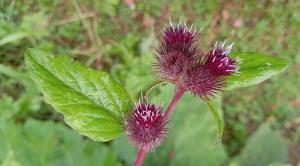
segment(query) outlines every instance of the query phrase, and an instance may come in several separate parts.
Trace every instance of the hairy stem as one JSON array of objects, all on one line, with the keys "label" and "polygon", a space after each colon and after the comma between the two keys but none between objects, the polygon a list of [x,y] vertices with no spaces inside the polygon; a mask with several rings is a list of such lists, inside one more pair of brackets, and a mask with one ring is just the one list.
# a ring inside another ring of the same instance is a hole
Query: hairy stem
[{"label": "hairy stem", "polygon": [[148,150],[146,149],[140,149],[138,153],[135,161],[134,166],[141,166],[144,159],[145,155],[146,154]]},{"label": "hairy stem", "polygon": [[184,90],[182,87],[178,86],[176,86],[173,98],[167,109],[165,113],[166,118],[169,119],[169,118],[175,107],[178,102],[183,95],[185,91]]}]

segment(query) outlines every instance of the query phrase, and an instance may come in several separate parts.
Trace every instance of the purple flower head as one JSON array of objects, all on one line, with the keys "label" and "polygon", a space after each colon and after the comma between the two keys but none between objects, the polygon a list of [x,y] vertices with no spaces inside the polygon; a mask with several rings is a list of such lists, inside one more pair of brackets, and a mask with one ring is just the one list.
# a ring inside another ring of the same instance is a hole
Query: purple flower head
[{"label": "purple flower head", "polygon": [[186,72],[183,83],[183,88],[202,98],[203,99],[207,100],[211,97],[214,97],[216,93],[222,91],[226,84],[226,76],[234,75],[234,74],[238,73],[240,61],[239,58],[233,59],[228,56],[232,48],[233,44],[229,45],[230,46],[225,47],[225,41],[221,44],[216,43],[214,49],[208,53],[201,54],[202,58],[198,64],[192,67]]},{"label": "purple flower head", "polygon": [[230,58],[228,55],[230,52],[234,43],[226,47],[225,46],[226,41],[222,42],[224,43],[216,43],[214,48],[210,53],[206,55],[203,66],[204,65],[207,69],[209,69],[212,74],[219,76],[227,76],[238,73],[240,60],[238,58],[234,59]]},{"label": "purple flower head", "polygon": [[156,60],[157,58],[156,67],[162,78],[171,82],[185,91],[190,91],[194,94],[206,100],[223,90],[226,85],[226,78],[229,76],[239,74],[239,66],[241,62],[239,58],[232,59],[229,55],[233,45],[225,46],[226,41],[220,43],[216,43],[212,51],[205,53],[198,53],[199,51],[195,43],[196,41],[196,35],[198,34],[195,30],[191,31],[192,28],[187,28],[186,24],[180,24],[174,27],[171,22],[169,26],[163,32],[164,37],[157,49]]},{"label": "purple flower head", "polygon": [[198,96],[202,99],[207,100],[210,98],[208,97],[214,96],[217,92],[221,91],[225,84],[225,78],[212,74],[209,69],[202,65],[198,65],[188,70],[185,77],[182,87],[187,91],[191,91],[193,94]]},{"label": "purple flower head", "polygon": [[151,104],[143,102],[144,101],[139,101],[135,106],[130,114],[125,119],[125,129],[128,136],[129,142],[136,147],[140,149],[152,149],[156,147],[161,144],[165,137],[168,129],[167,126],[167,121],[163,114],[162,109],[161,107],[155,104]]},{"label": "purple flower head", "polygon": [[195,37],[197,33],[195,29],[192,32],[192,27],[190,28],[187,27],[186,24],[179,24],[174,27],[170,21],[170,26],[166,28],[163,32],[164,37],[159,46],[155,55],[157,60],[156,67],[162,78],[174,82],[178,82],[182,75],[186,70],[194,61],[197,49],[194,43],[196,41]]}]

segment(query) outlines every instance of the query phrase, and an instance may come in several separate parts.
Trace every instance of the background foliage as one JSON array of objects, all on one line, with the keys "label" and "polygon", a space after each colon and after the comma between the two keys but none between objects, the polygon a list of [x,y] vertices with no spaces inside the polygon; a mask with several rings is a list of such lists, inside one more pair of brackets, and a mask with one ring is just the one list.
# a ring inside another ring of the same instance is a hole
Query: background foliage
[{"label": "background foliage", "polygon": [[[174,20],[184,19],[199,29],[204,26],[199,41],[204,50],[211,48],[215,41],[226,39],[235,42],[234,52],[261,52],[286,59],[292,64],[285,72],[257,86],[226,91],[219,99],[219,108],[223,110],[225,125],[223,144],[214,147],[216,126],[206,105],[190,94],[185,95],[174,114],[171,122],[172,126],[170,134],[165,144],[146,157],[145,165],[201,165],[258,166],[297,165],[300,159],[300,88],[299,84],[300,50],[300,2],[296,0],[287,1],[279,0],[257,2],[253,1],[205,1],[183,0],[165,1],[153,0],[149,1],[93,0],[88,1],[70,0],[39,0],[20,1],[0,0],[0,164],[9,166],[24,165],[132,165],[136,151],[128,144],[123,136],[113,141],[105,143],[95,142],[76,133],[64,124],[62,115],[53,111],[52,107],[44,103],[42,97],[24,68],[24,54],[27,49],[32,47],[58,54],[71,56],[85,65],[108,72],[126,88],[132,98],[136,99],[142,90],[156,78],[152,67],[154,46],[161,35],[159,30],[168,24],[169,16]],[[151,95],[154,101],[168,103],[172,94],[173,86],[165,86]],[[134,10],[130,4],[135,4]]]}]

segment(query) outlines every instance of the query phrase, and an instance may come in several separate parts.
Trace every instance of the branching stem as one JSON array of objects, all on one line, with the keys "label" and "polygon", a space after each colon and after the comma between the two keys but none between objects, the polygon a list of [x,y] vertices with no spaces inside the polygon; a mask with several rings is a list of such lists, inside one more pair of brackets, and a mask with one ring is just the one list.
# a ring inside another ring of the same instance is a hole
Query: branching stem
[{"label": "branching stem", "polygon": [[169,118],[175,107],[178,102],[183,95],[185,91],[184,90],[182,87],[178,86],[176,86],[173,98],[167,109],[165,113],[166,118],[169,119]]}]

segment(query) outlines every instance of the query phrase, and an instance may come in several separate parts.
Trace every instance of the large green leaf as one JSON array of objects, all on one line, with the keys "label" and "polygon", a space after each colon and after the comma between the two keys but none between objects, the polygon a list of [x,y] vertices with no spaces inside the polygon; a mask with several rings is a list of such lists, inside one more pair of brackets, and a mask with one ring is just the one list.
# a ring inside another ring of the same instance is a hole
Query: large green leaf
[{"label": "large green leaf", "polygon": [[287,145],[285,141],[281,136],[279,132],[273,131],[268,124],[263,124],[247,141],[245,147],[238,158],[238,163],[242,166],[265,166],[274,163],[283,164],[287,162],[288,158],[288,152]]},{"label": "large green leaf", "polygon": [[276,57],[269,56],[258,53],[232,53],[231,57],[238,57],[242,60],[242,64],[239,66],[241,67],[240,71],[241,73],[235,76],[230,76],[227,80],[227,87],[226,89],[228,90],[240,87],[244,87],[258,84],[265,80],[269,79],[270,77],[275,75],[287,68],[288,64],[288,62],[280,58]]},{"label": "large green leaf", "polygon": [[0,127],[0,165],[3,166],[96,166],[103,165],[120,166],[121,164],[117,161],[116,156],[110,148],[101,142],[95,142],[84,138],[61,124],[48,121],[43,122],[34,120],[29,120],[23,125],[14,124],[8,122]]},{"label": "large green leaf", "polygon": [[55,108],[59,112],[63,113],[66,123],[80,133],[91,138],[91,139],[101,141],[108,141],[118,136],[123,132],[122,121],[122,116],[131,108],[131,101],[129,95],[121,85],[116,82],[106,73],[100,71],[96,71],[85,67],[66,56],[54,56],[38,50],[31,49],[26,53],[25,62],[31,76],[43,93],[45,100]]}]

